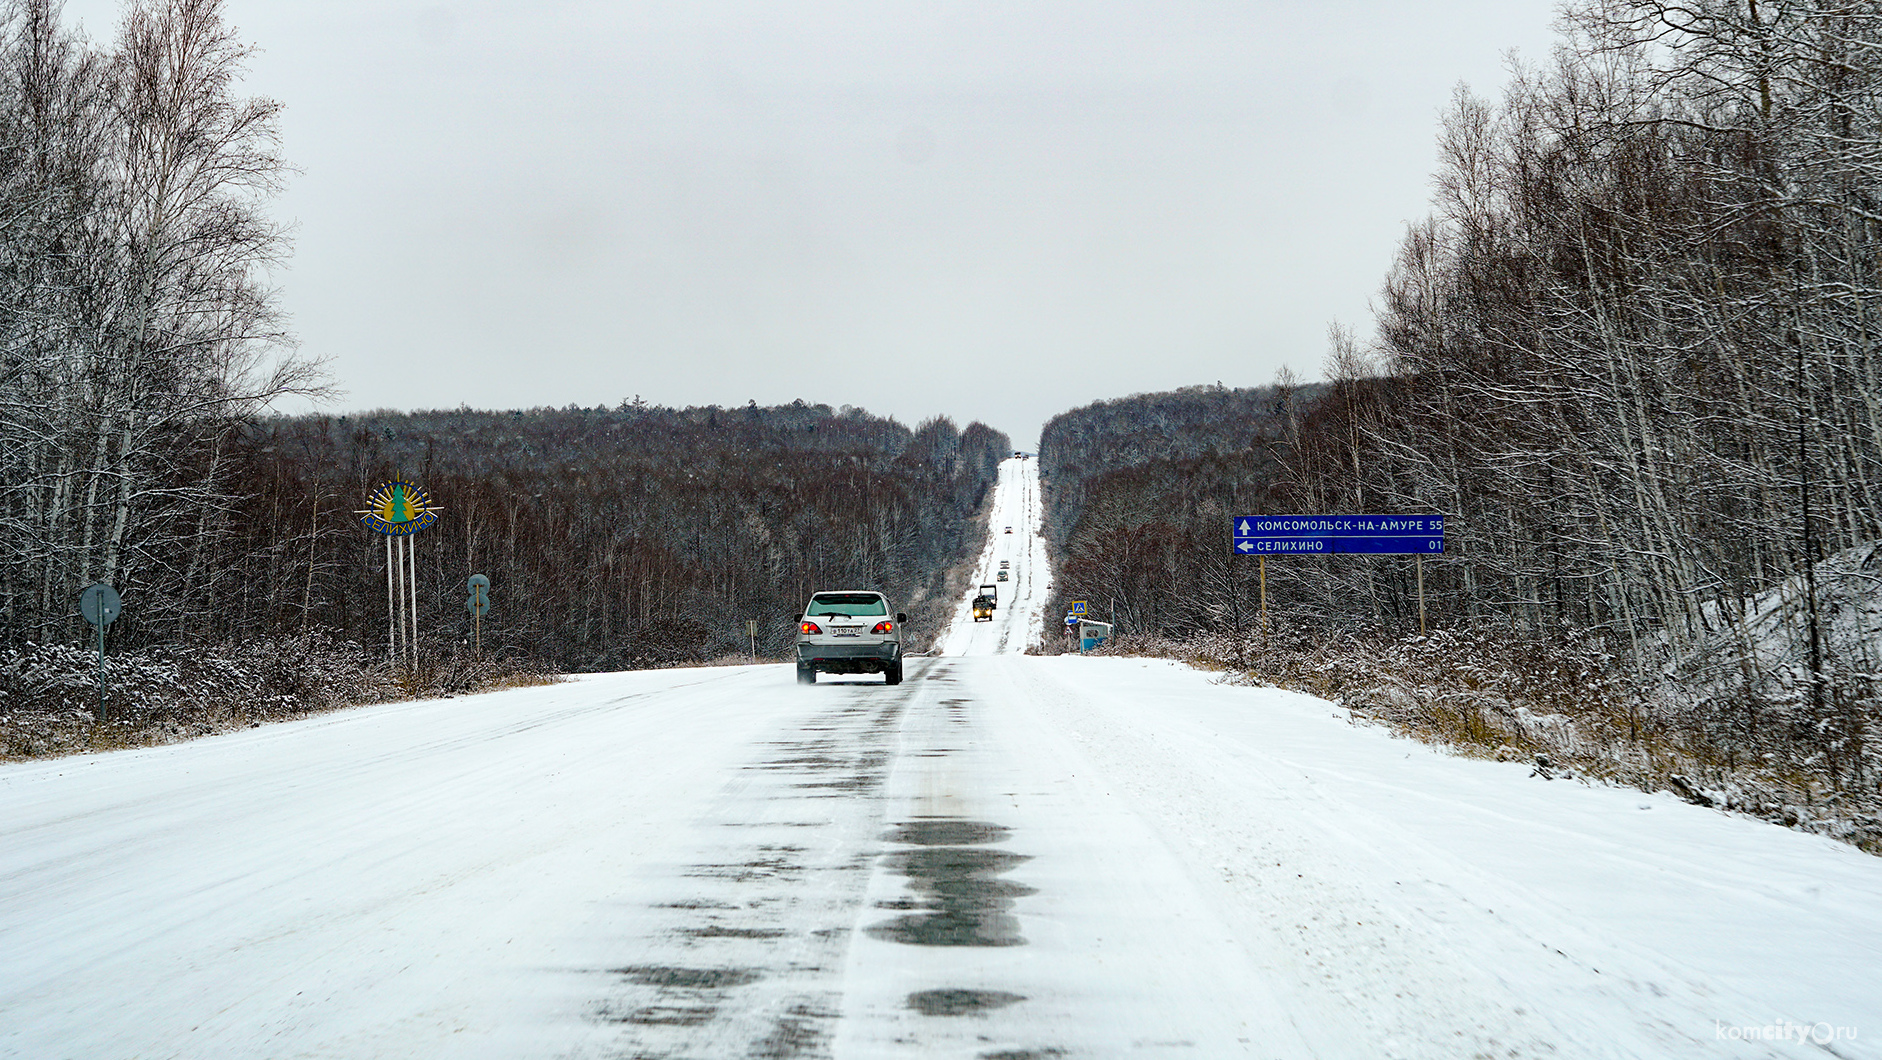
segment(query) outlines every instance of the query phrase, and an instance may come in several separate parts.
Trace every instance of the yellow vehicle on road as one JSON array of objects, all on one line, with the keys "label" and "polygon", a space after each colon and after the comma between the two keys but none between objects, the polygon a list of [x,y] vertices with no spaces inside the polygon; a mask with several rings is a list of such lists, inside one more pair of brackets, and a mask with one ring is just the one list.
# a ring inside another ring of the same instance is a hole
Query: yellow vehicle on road
[{"label": "yellow vehicle on road", "polygon": [[990,621],[997,606],[997,584],[983,584],[980,588],[980,593],[974,599],[972,603],[973,621]]}]

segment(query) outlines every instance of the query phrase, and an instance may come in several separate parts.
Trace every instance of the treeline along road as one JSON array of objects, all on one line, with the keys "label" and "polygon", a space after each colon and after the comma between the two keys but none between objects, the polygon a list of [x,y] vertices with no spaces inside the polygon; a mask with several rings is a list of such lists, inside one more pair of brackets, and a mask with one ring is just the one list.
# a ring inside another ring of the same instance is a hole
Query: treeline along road
[{"label": "treeline along road", "polygon": [[259,518],[231,526],[230,575],[253,587],[234,620],[248,628],[291,629],[309,622],[367,642],[384,636],[384,552],[352,514],[373,484],[400,471],[422,483],[441,510],[438,522],[418,538],[419,593],[439,638],[468,636],[469,616],[461,605],[463,579],[474,570],[490,576],[492,605],[483,633],[489,646],[535,654],[570,669],[603,670],[706,660],[748,650],[747,621],[757,620],[761,654],[786,652],[794,615],[813,590],[835,586],[878,587],[906,604],[916,631],[940,629],[953,599],[939,597],[946,572],[979,544],[969,530],[1011,442],[1001,431],[934,418],[913,429],[859,410],[798,402],[787,406],[671,409],[635,405],[500,412],[379,413],[269,421],[243,434],[239,455]]}]

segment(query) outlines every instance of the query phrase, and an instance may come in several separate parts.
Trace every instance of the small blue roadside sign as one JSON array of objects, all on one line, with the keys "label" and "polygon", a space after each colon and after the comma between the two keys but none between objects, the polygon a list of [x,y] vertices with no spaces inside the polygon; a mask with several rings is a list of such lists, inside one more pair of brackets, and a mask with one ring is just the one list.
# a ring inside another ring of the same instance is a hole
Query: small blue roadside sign
[{"label": "small blue roadside sign", "polygon": [[1241,555],[1388,554],[1431,554],[1444,552],[1444,515],[1291,515],[1287,516],[1244,516],[1233,519],[1232,526],[1232,549]]},{"label": "small blue roadside sign", "polygon": [[1070,614],[1077,615],[1083,615],[1087,613],[1087,601],[1081,600],[1073,600],[1070,606]]}]

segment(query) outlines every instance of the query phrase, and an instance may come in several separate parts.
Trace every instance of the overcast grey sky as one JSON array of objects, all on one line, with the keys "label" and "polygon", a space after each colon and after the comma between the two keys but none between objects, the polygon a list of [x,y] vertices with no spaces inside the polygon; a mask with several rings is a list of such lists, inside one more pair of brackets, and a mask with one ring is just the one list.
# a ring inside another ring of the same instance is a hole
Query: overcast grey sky
[{"label": "overcast grey sky", "polygon": [[[305,352],[327,358],[344,395],[331,409],[614,404],[635,395],[666,405],[804,400],[857,405],[913,423],[935,413],[990,422],[1030,448],[1045,418],[1098,398],[1200,383],[1267,384],[1282,364],[1316,377],[1331,320],[1370,330],[1369,307],[1405,223],[1426,213],[1438,116],[1459,80],[1490,96],[1501,91],[1509,49],[1540,62],[1552,47],[1555,0],[1297,3],[1165,0],[1147,2],[596,0],[229,0],[230,22],[261,49],[246,88],[284,102],[284,152],[302,170],[276,211],[299,226],[293,260],[276,278]],[[68,0],[66,15],[99,41],[115,34],[114,0]]]}]

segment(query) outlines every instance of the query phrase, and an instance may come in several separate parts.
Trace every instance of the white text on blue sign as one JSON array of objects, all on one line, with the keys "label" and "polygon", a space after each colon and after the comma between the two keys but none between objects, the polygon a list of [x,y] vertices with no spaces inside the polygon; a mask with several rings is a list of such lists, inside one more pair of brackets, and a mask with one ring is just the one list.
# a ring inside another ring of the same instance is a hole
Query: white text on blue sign
[{"label": "white text on blue sign", "polygon": [[1443,534],[1445,515],[1402,516],[1355,515],[1349,516],[1308,515],[1304,516],[1243,516],[1234,520],[1235,537],[1285,538],[1328,535],[1339,536],[1410,536],[1439,535]]}]

